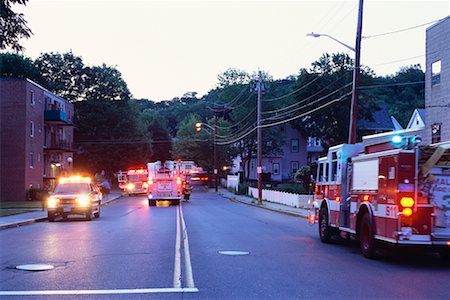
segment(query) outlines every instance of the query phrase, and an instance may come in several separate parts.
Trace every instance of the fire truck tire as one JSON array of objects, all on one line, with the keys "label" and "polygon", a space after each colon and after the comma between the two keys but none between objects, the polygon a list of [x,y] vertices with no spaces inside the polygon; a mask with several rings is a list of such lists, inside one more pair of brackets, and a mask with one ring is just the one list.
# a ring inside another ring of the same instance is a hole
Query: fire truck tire
[{"label": "fire truck tire", "polygon": [[54,222],[56,217],[56,216],[55,212],[48,212],[48,218],[49,222]]},{"label": "fire truck tire", "polygon": [[150,206],[156,206],[156,200],[148,200],[149,207]]},{"label": "fire truck tire", "polygon": [[360,246],[361,251],[364,257],[371,259],[376,258],[376,242],[374,236],[374,231],[370,216],[367,212],[363,217],[360,224],[359,234]]},{"label": "fire truck tire", "polygon": [[97,218],[101,217],[100,216],[100,207],[99,205],[97,212],[94,213],[94,217]]},{"label": "fire truck tire", "polygon": [[328,224],[329,224],[329,220],[328,213],[326,206],[322,206],[319,213],[319,227],[318,225],[319,230],[319,234],[320,240],[324,243],[330,243],[331,241],[331,230],[332,230]]},{"label": "fire truck tire", "polygon": [[89,212],[88,210],[85,214],[85,217],[86,221],[91,221],[92,217],[92,213],[90,209]]}]

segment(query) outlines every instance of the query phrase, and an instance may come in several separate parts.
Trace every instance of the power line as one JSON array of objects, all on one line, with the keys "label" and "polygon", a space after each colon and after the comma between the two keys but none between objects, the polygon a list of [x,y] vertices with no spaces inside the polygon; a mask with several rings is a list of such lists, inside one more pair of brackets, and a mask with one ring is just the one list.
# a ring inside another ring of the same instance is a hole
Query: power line
[{"label": "power line", "polygon": [[393,31],[377,34],[366,36],[361,37],[365,39],[382,36],[393,34],[394,34],[410,30],[425,26],[433,23],[438,22],[446,18],[447,17],[440,19],[439,19],[425,23],[418,25]]},{"label": "power line", "polygon": [[323,76],[324,73],[323,73],[321,74],[320,74],[315,78],[306,84],[299,88],[285,95],[278,97],[266,99],[263,100],[263,102],[270,102],[278,100],[289,97],[290,96],[302,90],[307,87],[314,82]]},{"label": "power line", "polygon": [[346,94],[329,102],[322,105],[316,108],[309,111],[293,117],[288,119],[272,123],[268,124],[264,124],[260,126],[264,128],[268,127],[271,127],[286,123],[297,119],[303,117],[307,115],[315,112],[332,104],[336,102],[341,101],[346,97],[352,94],[352,92],[350,92]]},{"label": "power line", "polygon": [[376,85],[360,86],[359,89],[367,89],[383,87],[401,86],[412,85],[425,83],[425,81],[416,81],[414,82],[401,83],[391,84],[386,84]]},{"label": "power line", "polygon": [[275,115],[275,116],[264,119],[264,121],[269,120],[270,120],[276,117],[277,118],[284,117],[282,116],[288,115],[303,108],[314,104],[329,97],[334,94],[348,87],[353,83],[351,82],[349,83],[348,83],[342,87],[334,91],[311,102],[306,104],[306,106],[300,106],[290,110],[288,112],[284,112],[279,115]]},{"label": "power line", "polygon": [[300,100],[297,102],[290,105],[286,107],[274,110],[268,111],[263,112],[263,114],[275,113],[283,111],[289,109],[298,105],[306,101],[319,94],[331,86],[335,83],[341,80],[341,78],[337,78],[336,80],[329,84],[328,85],[312,95]]}]

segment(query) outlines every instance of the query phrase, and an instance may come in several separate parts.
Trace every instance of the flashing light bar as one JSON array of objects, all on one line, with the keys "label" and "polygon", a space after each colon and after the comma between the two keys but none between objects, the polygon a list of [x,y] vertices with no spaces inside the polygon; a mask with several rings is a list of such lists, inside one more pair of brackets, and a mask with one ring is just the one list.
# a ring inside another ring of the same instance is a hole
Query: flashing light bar
[{"label": "flashing light bar", "polygon": [[128,170],[128,174],[148,174],[148,170],[142,169],[136,169],[138,170],[133,169],[132,170]]},{"label": "flashing light bar", "polygon": [[91,183],[91,178],[89,177],[76,176],[73,176],[69,177],[63,177],[59,178],[59,182],[60,184],[69,183]]}]

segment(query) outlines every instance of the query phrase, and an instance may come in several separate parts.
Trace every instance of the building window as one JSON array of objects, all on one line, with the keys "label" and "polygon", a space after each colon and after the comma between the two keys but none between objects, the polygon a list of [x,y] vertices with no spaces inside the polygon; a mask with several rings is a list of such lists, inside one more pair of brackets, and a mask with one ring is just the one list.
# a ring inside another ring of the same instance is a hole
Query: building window
[{"label": "building window", "polygon": [[280,164],[278,163],[273,163],[272,166],[272,174],[275,175],[279,175],[280,173]]},{"label": "building window", "polygon": [[321,140],[318,138],[314,138],[314,146],[319,147],[321,146]]},{"label": "building window", "polygon": [[434,86],[440,84],[441,65],[441,61],[440,60],[433,63],[432,62],[431,71],[431,85]]},{"label": "building window", "polygon": [[30,121],[30,137],[34,137],[34,122],[32,121]]},{"label": "building window", "polygon": [[299,152],[299,140],[297,139],[291,139],[291,152],[295,153],[298,152]]},{"label": "building window", "polygon": [[432,143],[437,143],[441,142],[441,123],[436,123],[431,126],[432,135]]},{"label": "building window", "polygon": [[311,147],[313,144],[313,138],[312,137],[308,137],[307,144],[308,147]]},{"label": "building window", "polygon": [[31,91],[30,94],[30,101],[31,105],[35,105],[35,96],[34,91]]},{"label": "building window", "polygon": [[291,173],[293,177],[294,177],[296,173],[299,168],[299,162],[297,161],[291,161]]},{"label": "building window", "polygon": [[34,167],[34,153],[32,152],[30,152],[30,167]]}]

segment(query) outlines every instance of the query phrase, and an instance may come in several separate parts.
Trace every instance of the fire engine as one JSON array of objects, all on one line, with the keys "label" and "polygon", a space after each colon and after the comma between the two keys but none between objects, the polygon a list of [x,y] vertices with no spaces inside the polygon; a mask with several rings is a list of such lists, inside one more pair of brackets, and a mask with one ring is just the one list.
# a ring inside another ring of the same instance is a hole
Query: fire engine
[{"label": "fire engine", "polygon": [[395,133],[386,133],[363,137],[363,143],[338,145],[330,148],[326,157],[319,158],[314,203],[314,214],[310,214],[310,222],[318,221],[319,235],[322,242],[327,243],[331,241],[333,235],[338,235],[359,240],[361,251],[366,258],[376,257],[379,246],[384,242],[393,245],[426,246],[438,251],[443,255],[447,255],[450,248],[450,142],[419,147],[420,139],[413,130],[406,130]]},{"label": "fire engine", "polygon": [[156,206],[158,200],[162,200],[169,201],[173,204],[179,205],[183,192],[183,185],[184,177],[181,171],[181,165],[177,165],[177,163],[173,161],[167,161],[164,163],[158,161],[154,162],[148,163],[148,172],[149,176],[148,185],[148,193],[147,197],[149,206]]},{"label": "fire engine", "polygon": [[128,195],[141,194],[147,193],[148,189],[148,170],[146,169],[131,169],[127,171],[126,178],[127,179],[125,187],[125,191]]}]

